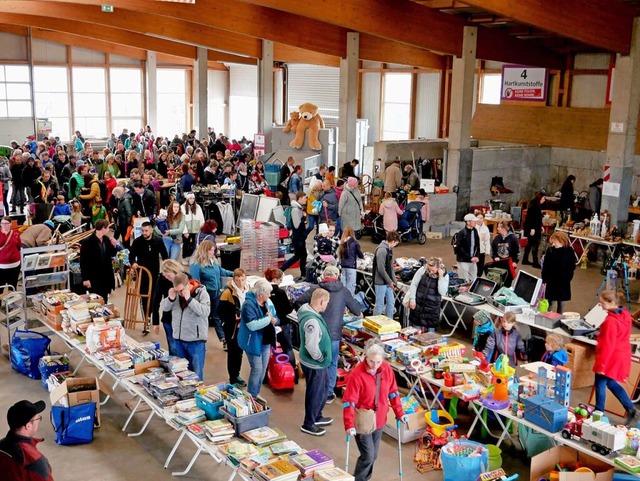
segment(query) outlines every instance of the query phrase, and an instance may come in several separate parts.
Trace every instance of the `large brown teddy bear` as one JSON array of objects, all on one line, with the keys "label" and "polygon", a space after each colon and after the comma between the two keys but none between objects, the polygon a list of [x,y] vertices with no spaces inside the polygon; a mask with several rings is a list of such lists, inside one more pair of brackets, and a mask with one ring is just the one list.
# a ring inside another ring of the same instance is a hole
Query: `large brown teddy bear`
[{"label": "large brown teddy bear", "polygon": [[311,150],[319,151],[322,150],[322,144],[320,143],[318,138],[319,130],[324,127],[324,122],[322,118],[318,113],[318,107],[308,102],[299,106],[300,119],[296,131],[295,137],[290,143],[290,147],[300,149],[304,143],[305,130],[309,130],[309,146]]},{"label": "large brown teddy bear", "polygon": [[290,118],[287,123],[283,130],[284,133],[294,132],[295,133],[300,120],[300,116],[299,112],[290,112]]}]

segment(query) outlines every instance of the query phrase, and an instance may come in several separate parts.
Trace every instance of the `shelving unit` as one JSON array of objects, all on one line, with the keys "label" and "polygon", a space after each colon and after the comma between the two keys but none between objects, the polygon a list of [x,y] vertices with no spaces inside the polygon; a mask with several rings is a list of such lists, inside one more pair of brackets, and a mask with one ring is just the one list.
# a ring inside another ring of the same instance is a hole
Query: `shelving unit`
[{"label": "shelving unit", "polygon": [[24,293],[17,291],[10,285],[2,285],[0,289],[3,293],[0,296],[0,320],[6,327],[8,339],[6,344],[3,344],[3,348],[10,352],[12,339],[12,335],[14,331],[24,326],[26,317],[26,299]]},{"label": "shelving unit", "polygon": [[[70,268],[66,244],[57,244],[55,245],[21,249],[21,268],[22,292],[26,295],[27,289],[56,286],[70,288]],[[46,260],[47,258],[52,259],[58,259],[62,258],[62,262],[56,262],[55,266],[50,265]],[[47,272],[41,272],[47,269]]]}]

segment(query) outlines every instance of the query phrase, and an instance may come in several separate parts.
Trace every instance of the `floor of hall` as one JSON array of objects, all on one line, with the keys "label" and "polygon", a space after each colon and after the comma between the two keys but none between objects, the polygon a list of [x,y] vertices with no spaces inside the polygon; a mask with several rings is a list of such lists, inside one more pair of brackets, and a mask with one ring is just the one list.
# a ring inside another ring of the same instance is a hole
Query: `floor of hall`
[{"label": "floor of hall", "polygon": [[[130,412],[124,404],[132,398],[121,389],[101,410],[102,426],[96,430],[93,444],[69,447],[56,445],[47,409],[39,434],[47,440],[38,446],[51,461],[55,481],[70,481],[78,479],[109,481],[134,479],[159,481],[175,479],[170,471],[185,469],[196,448],[188,441],[183,442],[168,469],[162,469],[165,459],[180,434],[157,418],[152,421],[144,434],[138,437],[128,437],[121,429]],[[264,385],[261,393],[268,401],[273,411],[269,425],[281,428],[288,437],[307,449],[316,448],[326,451],[340,468],[345,466],[346,443],[342,424],[342,406],[339,398],[324,409],[324,415],[335,419],[324,437],[315,437],[299,432],[303,416],[305,383],[302,379],[293,392],[277,392]],[[5,433],[7,428],[5,413],[9,406],[19,399],[49,399],[39,381],[31,380],[11,370],[7,357],[0,355],[0,380],[3,386],[0,390],[0,432]],[[572,285],[573,298],[565,309],[586,313],[594,303],[596,294],[603,280],[599,266],[591,264],[587,269],[577,268]],[[449,239],[430,240],[423,246],[416,243],[403,243],[393,251],[396,256],[442,256],[448,269],[455,261]],[[374,468],[373,480],[399,479],[399,472],[397,441],[383,434],[378,460]],[[226,380],[226,355],[211,328],[205,367],[205,382],[210,383]],[[227,479],[231,472],[230,468],[218,464],[206,454],[201,454],[191,471],[184,479]],[[528,480],[529,463],[520,446],[512,447],[508,441],[503,444],[503,466],[508,473],[519,473],[522,480]],[[413,442],[402,445],[403,478],[408,481],[442,479],[442,472],[437,470],[422,475],[416,470],[413,461],[415,446]],[[572,392],[572,405],[585,401],[591,389],[585,388]],[[139,429],[146,418],[146,413],[135,414],[128,431],[133,432]],[[351,471],[355,465],[358,450],[353,441],[350,456]],[[373,251],[375,247],[367,237],[361,240],[363,251]],[[65,351],[64,344],[53,336],[52,351]],[[114,295],[114,300],[122,309],[124,289],[120,288]],[[470,330],[458,329],[456,336],[470,342]],[[467,427],[472,419],[462,411],[458,423]],[[89,376],[95,375],[95,369],[84,365],[79,374]],[[632,281],[631,290],[632,299],[637,299],[640,285]],[[248,362],[244,359],[242,371],[243,378],[248,379]],[[6,343],[6,331],[2,330],[0,336],[2,343]],[[528,271],[536,275],[539,271],[528,266]],[[164,346],[164,332],[157,336]],[[142,338],[141,333],[136,332],[133,337]],[[78,360],[76,354],[72,359],[72,364]],[[148,337],[157,338],[153,333]]]}]

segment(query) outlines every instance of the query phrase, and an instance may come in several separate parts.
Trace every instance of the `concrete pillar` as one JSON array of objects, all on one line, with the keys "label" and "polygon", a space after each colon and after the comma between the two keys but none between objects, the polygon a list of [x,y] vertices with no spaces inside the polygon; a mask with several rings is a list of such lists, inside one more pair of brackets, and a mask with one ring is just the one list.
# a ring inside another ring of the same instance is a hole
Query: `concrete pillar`
[{"label": "concrete pillar", "polygon": [[146,110],[147,124],[151,126],[153,132],[157,132],[158,123],[157,122],[157,56],[155,51],[147,51],[146,66]]},{"label": "concrete pillar", "polygon": [[194,109],[193,117],[194,123],[193,127],[196,131],[196,136],[200,139],[206,136],[208,124],[208,52],[206,48],[202,47],[197,47],[197,57],[194,62],[193,85]]},{"label": "concrete pillar", "polygon": [[[611,178],[609,183],[604,186],[602,199],[601,212],[608,210],[611,215],[612,225],[625,226],[628,216],[628,210],[633,176],[634,156],[638,118],[638,113],[640,106],[640,17],[636,17],[634,23],[630,56],[617,55],[615,67],[615,81],[612,96],[606,162],[611,168]],[[612,187],[610,195],[605,195],[608,186]]]},{"label": "concrete pillar", "polygon": [[457,185],[457,195],[456,218],[460,219],[468,212],[470,204],[472,160],[472,153],[470,146],[471,125],[473,102],[473,91],[476,57],[477,27],[464,27],[462,57],[457,57],[453,59],[449,129],[449,143],[446,164],[446,171],[445,184],[451,188]]},{"label": "concrete pillar", "polygon": [[272,151],[271,141],[272,139],[273,113],[273,62],[274,57],[273,50],[274,46],[272,41],[262,40],[262,57],[259,61],[258,68],[258,130],[265,135],[265,149],[267,153]]},{"label": "concrete pillar", "polygon": [[356,150],[356,129],[358,98],[359,43],[359,33],[355,32],[350,32],[347,34],[346,57],[340,59],[339,118],[338,147],[338,166],[342,166],[345,162],[350,161],[355,158],[362,160]]}]

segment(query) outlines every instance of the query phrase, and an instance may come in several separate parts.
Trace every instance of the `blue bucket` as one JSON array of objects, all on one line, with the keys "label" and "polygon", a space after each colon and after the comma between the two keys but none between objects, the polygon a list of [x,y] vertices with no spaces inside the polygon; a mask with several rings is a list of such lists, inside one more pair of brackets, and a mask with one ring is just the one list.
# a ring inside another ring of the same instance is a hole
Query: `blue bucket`
[{"label": "blue bucket", "polygon": [[[457,440],[449,443],[442,447],[440,456],[444,479],[444,481],[476,481],[479,476],[488,470],[488,449],[483,445],[474,441],[464,440]],[[452,454],[462,448],[468,448],[477,453],[476,455],[464,455],[466,456]]]}]

